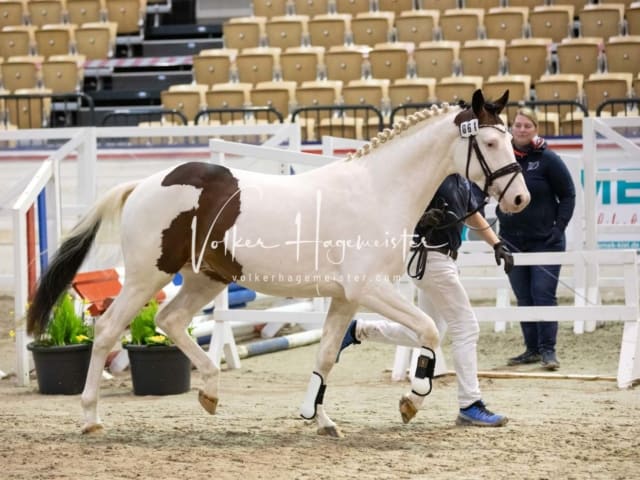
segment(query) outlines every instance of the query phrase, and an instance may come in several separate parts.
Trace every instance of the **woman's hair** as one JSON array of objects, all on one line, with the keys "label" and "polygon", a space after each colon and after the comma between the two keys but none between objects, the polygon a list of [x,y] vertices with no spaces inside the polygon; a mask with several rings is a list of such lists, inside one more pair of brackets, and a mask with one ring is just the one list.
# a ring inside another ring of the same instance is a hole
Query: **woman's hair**
[{"label": "woman's hair", "polygon": [[519,115],[523,116],[527,118],[534,124],[537,129],[538,125],[538,119],[536,114],[534,110],[528,107],[520,107],[516,112],[516,113],[514,117]]}]

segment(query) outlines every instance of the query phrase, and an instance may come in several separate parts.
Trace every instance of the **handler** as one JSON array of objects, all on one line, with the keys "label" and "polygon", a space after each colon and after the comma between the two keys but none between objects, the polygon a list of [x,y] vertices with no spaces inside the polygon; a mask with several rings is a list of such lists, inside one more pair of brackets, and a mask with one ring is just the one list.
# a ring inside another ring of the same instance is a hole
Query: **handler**
[{"label": "handler", "polygon": [[[477,343],[479,335],[479,325],[472,308],[467,294],[460,280],[457,266],[455,262],[461,242],[462,227],[465,222],[493,247],[497,264],[504,260],[504,270],[508,273],[513,265],[513,257],[496,235],[479,211],[482,205],[475,199],[468,181],[458,174],[446,177],[415,229],[414,238],[417,242],[412,247],[413,254],[408,265],[409,274],[418,288],[418,305],[435,320],[442,338],[448,329],[451,335],[454,366],[457,378],[459,410],[456,424],[495,427],[505,425],[508,420],[506,416],[494,413],[487,409],[482,399],[477,374]],[[412,347],[421,346],[415,333],[403,325],[385,320],[369,321],[353,319],[342,342],[340,352],[351,344],[360,344],[364,339]]]}]

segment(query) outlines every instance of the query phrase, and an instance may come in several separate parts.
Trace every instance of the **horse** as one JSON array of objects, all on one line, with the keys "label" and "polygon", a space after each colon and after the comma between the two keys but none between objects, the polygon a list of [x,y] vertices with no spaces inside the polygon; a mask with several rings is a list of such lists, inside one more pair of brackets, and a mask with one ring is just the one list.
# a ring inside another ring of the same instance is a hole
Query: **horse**
[{"label": "horse", "polygon": [[210,415],[217,410],[220,368],[186,332],[191,318],[232,281],[266,294],[293,297],[331,297],[313,370],[299,415],[316,421],[318,434],[342,436],[322,405],[327,379],[348,324],[361,306],[414,330],[423,345],[409,395],[401,397],[402,420],[411,418],[430,388],[439,336],[433,320],[398,293],[392,282],[402,274],[416,223],[445,176],[460,172],[496,199],[504,212],[520,212],[531,199],[512,151],[509,133],[499,116],[508,99],[508,91],[495,102],[486,102],[482,90],[475,91],[470,105],[439,105],[412,114],[383,131],[355,152],[320,168],[293,176],[265,175],[202,162],[183,163],[140,180],[116,185],[96,202],[63,241],[39,281],[27,314],[27,331],[34,336],[43,333],[56,300],[66,290],[88,254],[101,225],[119,220],[125,276],[121,292],[95,324],[95,335],[86,383],[80,399],[84,418],[81,433],[96,433],[104,428],[98,413],[99,385],[106,357],[135,315],[177,273],[182,273],[183,285],[175,297],[161,307],[155,321],[200,371],[204,383],[197,396],[201,405]]}]

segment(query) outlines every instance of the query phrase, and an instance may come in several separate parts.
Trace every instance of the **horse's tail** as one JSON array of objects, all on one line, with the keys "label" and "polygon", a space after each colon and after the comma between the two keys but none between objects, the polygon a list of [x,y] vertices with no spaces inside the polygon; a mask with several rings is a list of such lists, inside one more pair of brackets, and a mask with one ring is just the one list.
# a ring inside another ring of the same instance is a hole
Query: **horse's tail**
[{"label": "horse's tail", "polygon": [[140,181],[135,181],[116,186],[106,193],[79,222],[72,230],[57,251],[47,269],[41,277],[27,313],[27,332],[34,335],[38,335],[45,331],[51,311],[61,294],[67,289],[86,257],[94,241],[101,224],[114,221],[119,218],[127,198]]}]

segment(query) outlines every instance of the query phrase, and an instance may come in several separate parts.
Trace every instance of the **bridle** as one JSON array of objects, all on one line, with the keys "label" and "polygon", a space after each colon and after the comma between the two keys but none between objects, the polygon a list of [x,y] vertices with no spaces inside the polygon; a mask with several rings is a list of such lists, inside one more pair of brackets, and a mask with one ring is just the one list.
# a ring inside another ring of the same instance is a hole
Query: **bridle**
[{"label": "bridle", "polygon": [[469,174],[472,152],[475,152],[478,161],[485,177],[485,183],[483,193],[487,196],[489,195],[488,190],[492,183],[497,179],[503,176],[511,174],[511,177],[502,191],[497,201],[500,202],[518,174],[523,172],[520,165],[515,161],[492,172],[487,162],[478,145],[476,137],[480,128],[494,128],[505,134],[506,132],[500,125],[484,124],[479,125],[477,117],[470,120],[461,122],[459,127],[460,131],[460,136],[468,139],[467,160],[465,176],[469,180]]}]

